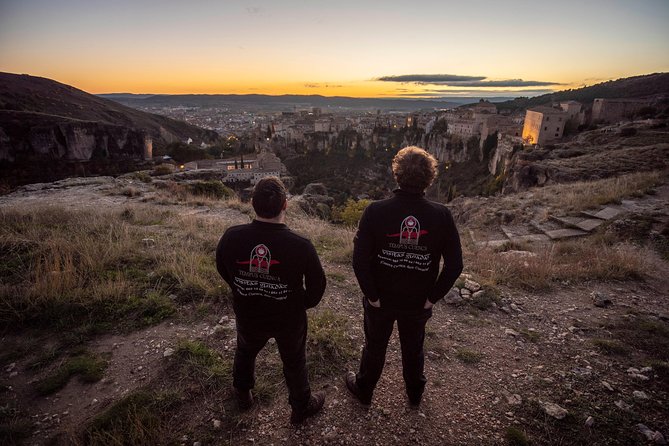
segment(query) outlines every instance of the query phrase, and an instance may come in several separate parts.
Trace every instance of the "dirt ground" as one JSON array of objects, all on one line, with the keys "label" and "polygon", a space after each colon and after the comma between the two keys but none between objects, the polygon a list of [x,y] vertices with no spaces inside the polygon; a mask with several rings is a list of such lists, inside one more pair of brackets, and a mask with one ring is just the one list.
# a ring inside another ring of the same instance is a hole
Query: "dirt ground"
[{"label": "dirt ground", "polygon": [[[420,410],[410,410],[404,391],[397,331],[392,337],[383,374],[369,410],[364,409],[346,393],[342,372],[311,382],[314,390],[324,389],[327,398],[323,412],[296,429],[287,422],[290,414],[286,390],[280,387],[277,397],[240,416],[232,430],[217,430],[212,423],[224,416],[214,394],[188,405],[179,413],[172,444],[347,445],[493,445],[510,443],[508,428],[518,428],[532,444],[650,444],[636,426],[640,422],[669,439],[669,390],[655,371],[646,369],[648,354],[633,348],[621,355],[607,355],[595,346],[593,340],[614,337],[616,324],[639,319],[655,321],[666,329],[669,318],[669,269],[663,261],[651,275],[638,281],[559,284],[548,292],[534,292],[505,288],[500,289],[501,304],[483,310],[467,305],[436,304],[426,338],[426,375],[429,380]],[[113,402],[147,384],[169,386],[160,373],[172,359],[164,353],[181,339],[202,339],[228,357],[235,348],[233,314],[205,314],[200,320],[170,319],[152,327],[125,334],[106,334],[96,337],[86,348],[109,359],[103,380],[88,385],[72,379],[66,387],[48,398],[35,395],[34,386],[40,375],[26,368],[28,358],[1,365],[0,374],[7,390],[0,393],[0,405],[17,405],[35,424],[25,444],[48,444],[57,433],[61,443]],[[358,353],[363,344],[361,295],[350,265],[324,262],[329,284],[318,310],[328,308],[349,319],[349,335]],[[0,206],[19,203],[58,202],[71,206],[122,206],[129,198],[104,196],[85,184],[78,191],[39,193],[0,202]],[[45,346],[50,342],[50,333],[36,332],[4,333],[0,340],[3,349],[20,343]],[[543,411],[546,402],[557,404],[568,411],[566,418],[558,420]],[[610,298],[611,306],[594,306],[593,291]],[[233,210],[213,217],[243,220],[247,217]],[[258,367],[278,367],[276,360],[260,361]],[[348,370],[357,370],[359,355],[348,363]],[[268,345],[268,355],[278,356]],[[595,423],[586,425],[589,416]]]}]

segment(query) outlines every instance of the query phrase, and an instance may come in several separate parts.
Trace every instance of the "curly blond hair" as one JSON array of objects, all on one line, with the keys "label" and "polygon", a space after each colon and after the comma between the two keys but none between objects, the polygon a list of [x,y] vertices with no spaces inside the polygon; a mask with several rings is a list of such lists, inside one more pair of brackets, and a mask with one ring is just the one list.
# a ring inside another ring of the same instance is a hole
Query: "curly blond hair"
[{"label": "curly blond hair", "polygon": [[437,161],[432,155],[423,149],[415,146],[410,146],[402,149],[394,156],[392,163],[392,170],[396,181],[401,189],[411,192],[422,192],[431,184],[435,177],[437,172]]}]

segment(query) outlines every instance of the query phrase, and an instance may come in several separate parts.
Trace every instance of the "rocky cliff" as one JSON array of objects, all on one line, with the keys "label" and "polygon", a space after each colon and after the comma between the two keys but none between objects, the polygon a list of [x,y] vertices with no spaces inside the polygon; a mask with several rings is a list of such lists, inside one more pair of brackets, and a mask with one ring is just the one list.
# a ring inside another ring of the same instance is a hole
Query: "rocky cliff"
[{"label": "rocky cliff", "polygon": [[56,161],[89,161],[93,159],[112,159],[127,158],[139,160],[150,157],[150,137],[142,130],[98,122],[77,121],[68,119],[45,118],[39,114],[26,112],[0,111],[0,159],[9,163],[34,161],[38,159]]},{"label": "rocky cliff", "polygon": [[[52,80],[25,75],[0,73],[0,176],[3,184],[13,186],[32,181],[54,180],[71,173],[72,168],[66,164],[85,162],[95,164],[94,170],[98,173],[110,173],[118,170],[120,164],[124,164],[126,169],[131,167],[129,163],[140,162],[151,157],[152,146],[160,147],[166,144],[191,138],[195,144],[214,142],[218,139],[217,133],[164,117],[135,110]],[[50,173],[41,176],[47,166]]]}]

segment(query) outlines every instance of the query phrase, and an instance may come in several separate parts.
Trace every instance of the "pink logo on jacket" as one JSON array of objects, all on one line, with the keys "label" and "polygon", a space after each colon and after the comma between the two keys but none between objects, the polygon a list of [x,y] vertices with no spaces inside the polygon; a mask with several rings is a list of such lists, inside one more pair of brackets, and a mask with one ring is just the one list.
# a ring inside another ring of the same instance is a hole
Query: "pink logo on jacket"
[{"label": "pink logo on jacket", "polygon": [[387,234],[387,237],[399,237],[399,244],[406,244],[417,245],[419,241],[420,236],[428,233],[428,230],[420,230],[420,223],[416,217],[409,215],[402,221],[399,233],[391,234]]},{"label": "pink logo on jacket", "polygon": [[249,272],[256,272],[265,274],[269,274],[269,270],[271,265],[277,264],[281,263],[277,260],[272,260],[269,248],[263,244],[256,245],[251,252],[249,261],[237,261],[238,264],[249,264]]}]

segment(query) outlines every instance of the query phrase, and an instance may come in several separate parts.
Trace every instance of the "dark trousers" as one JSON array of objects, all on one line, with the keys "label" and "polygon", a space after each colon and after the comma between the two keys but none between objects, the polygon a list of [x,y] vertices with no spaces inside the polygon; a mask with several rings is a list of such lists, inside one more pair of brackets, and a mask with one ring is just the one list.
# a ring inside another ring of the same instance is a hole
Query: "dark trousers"
[{"label": "dark trousers", "polygon": [[371,397],[383,370],[388,342],[393,330],[394,322],[397,321],[402,357],[403,375],[407,393],[410,399],[420,399],[423,393],[426,382],[424,374],[424,351],[425,325],[432,314],[432,310],[403,311],[372,307],[364,298],[364,322],[365,342],[359,371],[356,377],[356,383],[365,397]]},{"label": "dark trousers", "polygon": [[305,351],[307,330],[306,312],[294,321],[276,321],[264,324],[251,324],[237,321],[237,347],[235,353],[233,368],[233,386],[240,390],[248,390],[253,388],[255,383],[255,363],[257,355],[271,337],[275,339],[283,365],[283,372],[289,392],[289,402],[293,410],[300,411],[306,410],[311,394],[307,375]]}]

